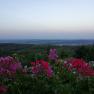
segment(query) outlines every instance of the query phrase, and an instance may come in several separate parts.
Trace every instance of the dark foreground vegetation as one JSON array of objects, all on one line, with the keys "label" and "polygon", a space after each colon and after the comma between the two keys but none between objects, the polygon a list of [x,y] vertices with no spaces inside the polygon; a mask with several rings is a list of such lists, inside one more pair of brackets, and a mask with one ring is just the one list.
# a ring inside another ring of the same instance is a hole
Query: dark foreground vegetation
[{"label": "dark foreground vegetation", "polygon": [[42,45],[22,44],[0,44],[0,94],[94,94],[94,47],[93,45],[81,46],[60,46],[46,45]]}]

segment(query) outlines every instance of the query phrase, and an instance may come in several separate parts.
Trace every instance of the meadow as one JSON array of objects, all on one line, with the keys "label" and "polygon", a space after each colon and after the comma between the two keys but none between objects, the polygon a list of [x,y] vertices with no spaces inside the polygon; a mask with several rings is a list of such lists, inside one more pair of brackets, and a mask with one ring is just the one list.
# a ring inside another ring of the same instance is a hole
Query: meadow
[{"label": "meadow", "polygon": [[81,46],[64,46],[46,45],[42,45],[22,44],[6,44],[2,43],[1,45],[0,43],[0,94],[94,94],[94,45]]}]

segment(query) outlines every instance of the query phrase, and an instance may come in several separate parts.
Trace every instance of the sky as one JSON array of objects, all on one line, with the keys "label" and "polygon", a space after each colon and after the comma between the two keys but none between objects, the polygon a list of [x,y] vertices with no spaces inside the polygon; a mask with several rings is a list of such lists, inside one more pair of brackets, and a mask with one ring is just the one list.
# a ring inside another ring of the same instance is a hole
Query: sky
[{"label": "sky", "polygon": [[94,39],[94,0],[0,0],[0,39]]}]

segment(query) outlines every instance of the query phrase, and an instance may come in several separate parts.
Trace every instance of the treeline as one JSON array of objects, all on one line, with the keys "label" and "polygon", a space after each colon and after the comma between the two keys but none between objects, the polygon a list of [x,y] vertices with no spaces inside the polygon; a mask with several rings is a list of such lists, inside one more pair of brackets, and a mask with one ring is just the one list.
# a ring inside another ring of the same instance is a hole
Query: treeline
[{"label": "treeline", "polygon": [[56,46],[50,45],[39,45],[25,44],[0,44],[0,56],[6,56],[11,55],[15,53],[16,53],[20,54],[19,53],[23,54],[24,53],[29,54],[33,52],[34,51],[36,51],[36,53],[40,52],[43,51],[41,52],[46,51],[48,54],[49,49],[52,48],[56,48],[59,56],[64,59],[65,58],[73,57],[82,58],[86,60],[87,61],[94,61],[94,45],[80,46],[58,46],[54,45]]}]

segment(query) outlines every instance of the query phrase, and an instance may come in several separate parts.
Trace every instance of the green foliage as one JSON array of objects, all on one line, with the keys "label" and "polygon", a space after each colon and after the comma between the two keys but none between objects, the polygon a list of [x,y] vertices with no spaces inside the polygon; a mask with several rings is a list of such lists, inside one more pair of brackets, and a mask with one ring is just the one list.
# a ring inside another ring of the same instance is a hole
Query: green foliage
[{"label": "green foliage", "polygon": [[75,57],[83,58],[84,59],[88,61],[94,61],[94,46],[82,46],[78,48],[75,53]]},{"label": "green foliage", "polygon": [[[8,92],[5,94],[94,94],[94,77],[85,77],[81,79],[82,78],[76,77],[78,76],[72,73],[73,72],[68,72],[64,66],[63,67],[63,62],[59,64],[58,64],[55,62],[50,61],[49,63],[50,63],[53,70],[53,76],[50,78],[48,78],[43,75],[38,76],[34,76],[31,72],[31,74],[22,74],[18,73],[14,76],[16,77],[10,78],[0,77],[0,84],[2,84],[6,86],[8,86]],[[27,65],[29,67],[31,66],[30,62],[36,61],[38,59],[43,59],[47,61],[49,61],[48,58],[49,49],[53,46],[32,46],[34,47],[29,47],[31,48],[27,50],[27,49],[18,50],[16,53],[16,51],[0,50],[0,54],[1,56],[6,55],[11,55],[21,62],[23,66]],[[66,47],[62,49],[62,47],[57,47],[55,45],[55,48],[57,48],[58,53],[59,57],[59,58],[64,59],[64,58],[73,57],[73,55],[76,57],[82,58],[88,61],[94,60],[94,47],[92,46],[85,46],[77,47],[76,49],[76,53],[75,50],[74,49],[70,49]],[[75,56],[74,53],[75,52]]]},{"label": "green foliage", "polygon": [[60,57],[63,59],[71,57],[73,57],[73,53],[74,54],[72,50],[63,50],[65,49],[61,50]]}]

